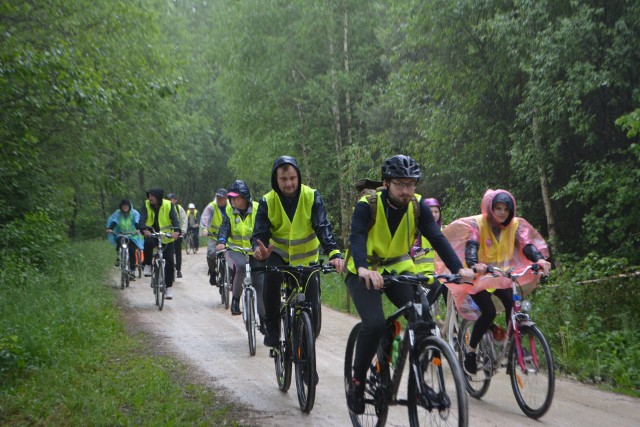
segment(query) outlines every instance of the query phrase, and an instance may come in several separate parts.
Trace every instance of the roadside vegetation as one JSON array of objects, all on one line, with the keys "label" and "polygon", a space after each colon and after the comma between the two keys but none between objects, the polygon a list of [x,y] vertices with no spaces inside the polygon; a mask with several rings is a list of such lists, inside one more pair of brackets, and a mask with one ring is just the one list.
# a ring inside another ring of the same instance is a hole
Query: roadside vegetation
[{"label": "roadside vegetation", "polygon": [[243,410],[197,380],[187,366],[154,347],[150,336],[127,329],[127,319],[116,305],[117,293],[113,291],[109,275],[114,258],[112,249],[103,240],[69,244],[65,242],[47,242],[38,265],[28,262],[41,241],[32,239],[33,247],[24,244],[15,254],[5,252],[0,275],[0,318],[3,326],[0,341],[0,425],[153,425],[232,426],[243,425]]}]

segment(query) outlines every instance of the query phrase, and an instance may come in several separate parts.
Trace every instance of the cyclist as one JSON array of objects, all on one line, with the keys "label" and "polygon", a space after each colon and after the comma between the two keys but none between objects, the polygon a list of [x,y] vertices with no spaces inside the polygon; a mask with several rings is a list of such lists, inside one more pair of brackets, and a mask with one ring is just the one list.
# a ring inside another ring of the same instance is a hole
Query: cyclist
[{"label": "cyclist", "polygon": [[[217,250],[223,250],[226,244],[248,250],[252,248],[250,241],[254,226],[258,203],[252,200],[249,188],[243,180],[237,180],[229,187],[227,195],[231,206],[227,208],[227,216],[223,220],[218,237]],[[226,262],[234,273],[232,286],[233,296],[231,303],[231,315],[237,315],[241,314],[239,303],[243,290],[243,283],[246,273],[245,254],[230,247],[226,254]],[[264,307],[262,303],[262,287],[259,281],[262,275],[252,273],[251,279],[257,294],[258,310],[261,318],[264,314]],[[250,255],[250,266],[261,264]]]},{"label": "cyclist", "polygon": [[165,298],[172,299],[172,285],[174,281],[174,241],[179,238],[181,229],[178,215],[172,204],[169,200],[164,199],[164,191],[159,188],[152,188],[146,192],[147,200],[140,214],[140,222],[142,231],[145,236],[144,247],[144,276],[149,277],[152,273],[152,268],[151,264],[153,255],[153,248],[158,245],[156,238],[150,237],[150,231],[163,232],[167,233],[172,232],[171,238],[162,238],[163,248],[163,256],[165,260],[165,279],[167,288]]},{"label": "cyclist", "polygon": [[[178,198],[176,193],[169,193],[168,198],[171,202],[176,210],[179,218],[181,231],[181,235],[185,237],[187,230],[187,219],[186,212],[178,202]],[[176,274],[177,278],[182,278],[181,268],[182,262],[182,240],[181,238],[174,241],[175,249],[174,247],[175,255],[175,262]]]},{"label": "cyclist", "polygon": [[[411,256],[413,257],[417,273],[427,275],[433,275],[435,270],[434,261],[434,254],[433,249],[429,241],[418,232],[416,239],[410,252]],[[438,227],[442,230],[441,209],[439,201],[434,198],[427,198],[422,200],[422,203],[429,207],[430,210]],[[442,293],[445,304],[447,300],[447,287],[443,287]],[[428,252],[424,250],[428,248]]]},{"label": "cyclist", "polygon": [[199,224],[200,218],[199,213],[195,207],[194,203],[189,203],[187,213],[187,228],[189,233],[192,233],[193,239],[194,249],[195,253],[199,247]]},{"label": "cyclist", "polygon": [[[492,294],[499,298],[505,309],[505,317],[509,322],[512,300],[511,281],[505,278],[498,278],[494,280],[481,280],[480,276],[487,272],[487,266],[494,266],[504,269],[512,267],[518,269],[537,262],[543,269],[544,274],[548,274],[551,265],[547,260],[549,253],[546,243],[540,234],[524,219],[516,216],[516,200],[507,190],[495,190],[489,189],[484,194],[481,205],[481,215],[457,219],[445,228],[444,233],[460,257],[465,259],[467,265],[479,274],[479,278],[474,281],[474,286],[461,286],[450,289],[457,307],[461,306],[469,294],[482,313],[473,328],[464,362],[464,368],[469,374],[477,373],[476,347],[484,333],[491,327],[496,316],[496,309],[491,299]],[[521,284],[535,285],[539,279],[540,275],[531,275],[529,282],[521,280]],[[440,271],[443,267],[437,262],[436,270]]]},{"label": "cyclist", "polygon": [[[120,238],[116,238],[115,234],[138,233],[139,227],[139,221],[140,215],[138,211],[133,209],[129,199],[123,199],[120,203],[118,209],[108,218],[106,223],[108,236],[108,240],[116,247],[116,254],[119,250]],[[135,253],[136,247],[143,249],[143,240],[141,235],[137,234],[129,237],[130,239],[128,247],[129,249],[129,260],[130,276],[132,280],[135,280]],[[116,266],[119,266],[120,260],[118,257],[116,261]]]},{"label": "cyclist", "polygon": [[216,285],[216,248],[219,229],[225,216],[227,216],[226,208],[227,204],[227,191],[223,188],[219,188],[216,192],[214,199],[204,210],[201,216],[200,224],[201,236],[210,236],[207,245],[207,258],[209,281],[211,285]]},{"label": "cyclist", "polygon": [[[272,190],[265,195],[259,203],[251,242],[254,249],[254,258],[260,261],[266,260],[268,265],[307,265],[318,261],[320,245],[329,258],[329,262],[336,267],[336,271],[341,272],[344,266],[344,261],[333,235],[324,204],[319,192],[301,183],[301,173],[296,159],[289,156],[281,156],[275,160],[272,168],[271,183]],[[270,348],[279,344],[279,317],[280,285],[284,279],[283,273],[270,273],[265,275],[263,289],[265,332],[264,344]],[[313,307],[319,305],[320,279],[316,272],[307,283],[306,297]],[[307,278],[303,278],[304,284]]]},{"label": "cyclist", "polygon": [[[352,377],[347,390],[347,403],[350,410],[357,414],[364,413],[364,396],[365,376],[385,329],[385,320],[380,289],[383,285],[383,275],[390,272],[416,274],[414,262],[409,253],[416,235],[416,228],[430,243],[452,272],[460,274],[464,280],[473,279],[473,270],[465,269],[446,239],[442,234],[428,206],[420,201],[420,196],[414,193],[417,183],[421,177],[420,167],[414,159],[405,155],[396,155],[385,160],[382,166],[383,189],[377,192],[375,196],[364,196],[356,205],[352,215],[350,240],[352,255],[347,264],[347,275],[345,281],[355,306],[362,320],[362,328],[357,340]],[[412,288],[399,286],[385,289],[385,294],[394,305],[401,306],[411,300],[413,293]]]}]

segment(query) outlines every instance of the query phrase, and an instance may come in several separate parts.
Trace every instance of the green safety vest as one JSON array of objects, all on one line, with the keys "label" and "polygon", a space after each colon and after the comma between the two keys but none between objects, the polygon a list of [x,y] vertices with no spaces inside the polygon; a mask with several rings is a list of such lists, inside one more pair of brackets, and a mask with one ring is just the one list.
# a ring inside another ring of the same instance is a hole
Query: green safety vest
[{"label": "green safety vest", "polygon": [[[212,206],[213,210],[209,225],[208,232],[212,234],[211,238],[217,239],[220,227],[222,223],[223,218],[219,208],[218,210],[218,206],[214,201],[209,204]],[[225,205],[225,209],[229,207],[229,204]]]},{"label": "green safety vest", "polygon": [[[414,263],[409,253],[416,234],[416,221],[414,209],[408,208],[394,235],[391,235],[381,199],[381,192],[377,192],[376,220],[369,230],[367,241],[367,260],[370,269],[375,270],[381,273],[394,271],[399,274],[404,273],[416,274]],[[350,272],[357,274],[354,261],[351,256],[346,266]],[[369,204],[368,196],[364,196],[358,201]],[[415,194],[416,200],[420,201],[420,195]]]},{"label": "green safety vest", "polygon": [[[271,238],[270,242],[274,247],[275,252],[292,265],[307,265],[318,261],[320,243],[311,225],[312,208],[314,201],[314,189],[302,184],[300,195],[293,221],[290,221],[277,193],[273,190],[265,195],[268,211],[268,217],[271,224]],[[331,256],[336,251],[332,251]]]},{"label": "green safety vest", "polygon": [[[159,211],[158,223],[160,228],[159,232],[171,233],[173,229],[170,216],[170,212],[174,205],[168,199],[163,199]],[[150,202],[147,200],[145,203],[147,211],[146,227],[152,227],[155,221],[155,210],[151,206]],[[171,238],[162,238],[162,243],[165,244],[172,242],[175,239]]]},{"label": "green safety vest", "polygon": [[[245,216],[243,220],[240,214],[233,214],[233,208],[230,207],[227,211],[231,225],[229,237],[227,243],[230,245],[238,246],[248,250],[253,248],[250,241],[252,235],[255,221],[255,217],[258,207],[258,202],[253,201],[251,205],[252,211]],[[252,249],[249,254],[253,254]]]}]

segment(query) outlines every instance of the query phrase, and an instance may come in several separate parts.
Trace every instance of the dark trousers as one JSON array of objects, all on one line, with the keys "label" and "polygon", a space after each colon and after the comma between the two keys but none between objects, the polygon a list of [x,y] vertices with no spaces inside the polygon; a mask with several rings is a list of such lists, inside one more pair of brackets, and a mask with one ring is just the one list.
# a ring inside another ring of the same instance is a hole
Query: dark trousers
[{"label": "dark trousers", "polygon": [[[171,287],[175,279],[174,242],[171,242],[167,244],[163,244],[163,257],[165,261],[165,281],[167,287]],[[150,237],[144,239],[144,265],[152,265],[153,251],[157,244],[157,238]]]},{"label": "dark trousers", "polygon": [[[358,380],[364,382],[367,370],[376,352],[380,340],[385,330],[385,317],[382,304],[382,292],[374,289],[367,289],[365,283],[356,274],[348,273],[345,282],[350,292],[351,298],[362,321],[362,328],[358,336],[355,351],[353,374]],[[413,288],[409,286],[402,286],[394,285],[385,289],[385,293],[391,302],[397,307],[404,305],[413,298]]]},{"label": "dark trousers", "polygon": [[491,297],[493,295],[499,298],[505,308],[505,312],[506,324],[509,324],[513,292],[511,288],[506,289],[498,289],[491,293],[485,290],[477,293],[470,296],[480,309],[481,315],[476,321],[473,328],[469,343],[469,347],[476,348],[481,338],[493,322],[497,314],[496,309]]},{"label": "dark trousers", "polygon": [[175,268],[177,271],[181,271],[182,259],[182,242],[183,238],[182,236],[174,241],[175,263]]},{"label": "dark trousers", "polygon": [[199,228],[197,227],[193,227],[195,228],[191,228],[188,232],[192,234],[193,236],[193,243],[195,248],[199,248]]},{"label": "dark trousers", "polygon": [[[263,284],[263,300],[265,313],[264,315],[267,328],[271,331],[277,331],[279,327],[280,309],[280,295],[281,283],[285,280],[289,281],[294,280],[288,274],[278,273],[266,273]],[[314,273],[312,278],[308,282],[305,294],[305,299],[310,302],[312,307],[316,307],[319,303],[319,298],[320,282],[318,273]],[[280,256],[272,252],[267,261],[267,265],[275,266],[282,265],[289,265]],[[307,281],[307,277],[298,278],[303,286]]]}]

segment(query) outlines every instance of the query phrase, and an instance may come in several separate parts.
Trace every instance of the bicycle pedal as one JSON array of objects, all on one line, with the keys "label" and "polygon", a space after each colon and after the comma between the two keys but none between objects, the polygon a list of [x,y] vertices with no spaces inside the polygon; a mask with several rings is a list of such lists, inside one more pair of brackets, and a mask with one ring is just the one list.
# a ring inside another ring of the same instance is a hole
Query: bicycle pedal
[{"label": "bicycle pedal", "polygon": [[278,351],[274,348],[270,348],[269,353],[269,357],[274,358],[276,358],[278,355]]}]

